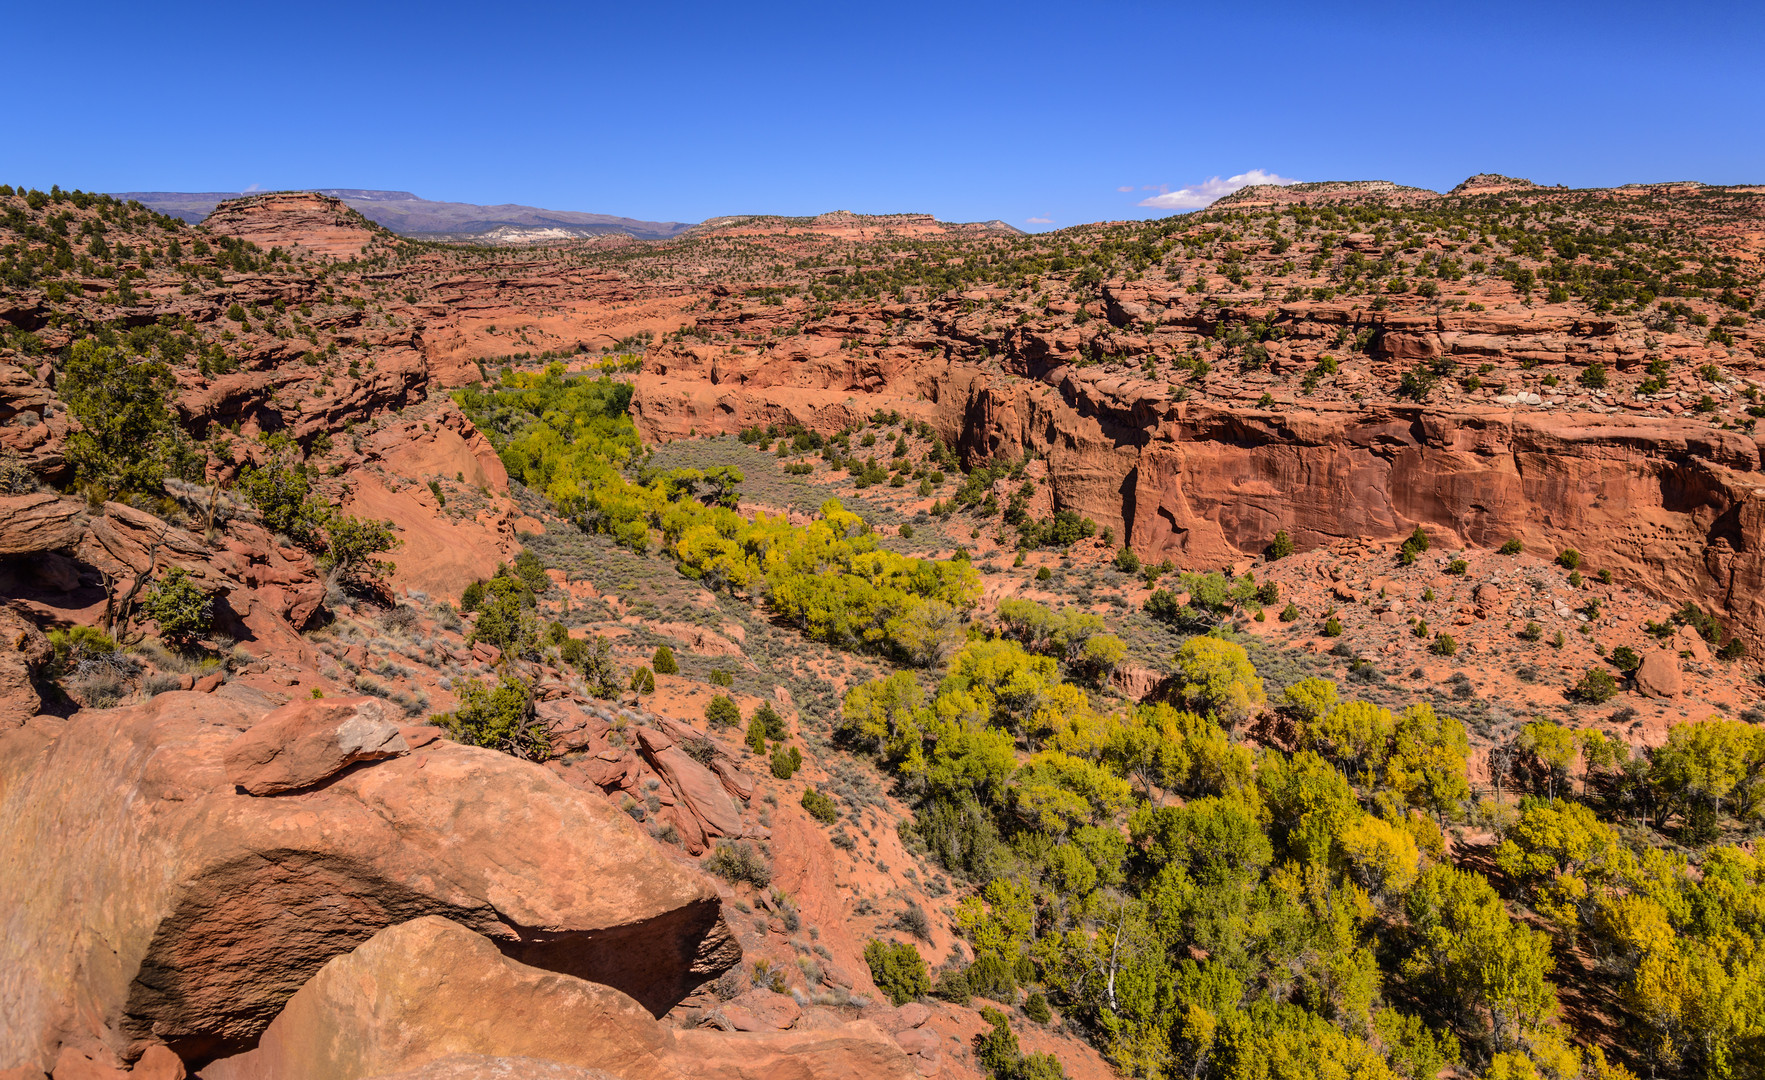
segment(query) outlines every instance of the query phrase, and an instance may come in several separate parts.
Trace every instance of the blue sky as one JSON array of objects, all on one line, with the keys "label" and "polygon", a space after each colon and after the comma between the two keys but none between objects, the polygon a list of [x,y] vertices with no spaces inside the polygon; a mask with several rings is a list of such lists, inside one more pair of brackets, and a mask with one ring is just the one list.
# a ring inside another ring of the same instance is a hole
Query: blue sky
[{"label": "blue sky", "polygon": [[1481,170],[1576,186],[1673,179],[1765,183],[1765,5],[1754,3],[1262,3],[1254,5],[1129,3],[662,4],[120,4],[89,0],[76,13],[48,4],[19,5],[5,20],[11,48],[0,81],[13,123],[0,142],[0,182],[106,190],[206,190],[338,186],[411,190],[429,198],[527,204],[685,222],[737,212],[926,211],[948,220],[1003,219],[1032,229],[1166,213],[1199,199],[1168,195],[1255,172],[1305,180],[1383,178],[1442,190]]}]

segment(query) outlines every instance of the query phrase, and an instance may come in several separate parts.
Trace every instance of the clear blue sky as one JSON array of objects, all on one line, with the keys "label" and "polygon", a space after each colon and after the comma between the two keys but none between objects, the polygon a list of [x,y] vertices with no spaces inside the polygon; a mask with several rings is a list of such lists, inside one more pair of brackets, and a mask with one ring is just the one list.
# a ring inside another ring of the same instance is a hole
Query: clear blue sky
[{"label": "clear blue sky", "polygon": [[1034,228],[1170,213],[1141,200],[1254,170],[1304,180],[1378,178],[1443,189],[1480,170],[1578,186],[1672,179],[1765,182],[1765,3],[1483,2],[1185,4],[1040,2],[756,5],[628,2],[616,4],[125,4],[94,0],[73,7],[17,4],[4,19],[9,54],[0,77],[11,125],[0,141],[0,182],[106,190],[206,190],[338,186],[412,190],[428,198],[537,205],[684,222],[737,212],[928,211],[948,220],[1002,219]]}]

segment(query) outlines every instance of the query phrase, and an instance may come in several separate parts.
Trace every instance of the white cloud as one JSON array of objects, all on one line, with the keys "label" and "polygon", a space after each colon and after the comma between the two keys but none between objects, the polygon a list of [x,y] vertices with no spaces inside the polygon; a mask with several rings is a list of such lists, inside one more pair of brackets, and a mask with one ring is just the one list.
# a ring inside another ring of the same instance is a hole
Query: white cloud
[{"label": "white cloud", "polygon": [[1140,201],[1138,205],[1163,209],[1184,210],[1200,209],[1231,193],[1252,185],[1290,185],[1301,182],[1256,168],[1245,173],[1232,176],[1223,180],[1216,176],[1202,183],[1170,191],[1165,191]]},{"label": "white cloud", "polygon": [[1049,216],[1033,216],[1026,219],[1025,223],[1033,225],[1044,225],[1053,223],[1053,219]]},{"label": "white cloud", "polygon": [[1126,186],[1118,186],[1117,191],[1121,193],[1133,192],[1134,188],[1131,184]]}]

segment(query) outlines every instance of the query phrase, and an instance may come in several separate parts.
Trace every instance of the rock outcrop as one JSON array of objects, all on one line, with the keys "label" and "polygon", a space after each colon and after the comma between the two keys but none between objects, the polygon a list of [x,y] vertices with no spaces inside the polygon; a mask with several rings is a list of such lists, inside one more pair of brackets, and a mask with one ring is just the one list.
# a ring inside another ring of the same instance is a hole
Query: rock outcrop
[{"label": "rock outcrop", "polygon": [[324,257],[347,259],[359,257],[384,231],[337,199],[312,192],[275,192],[245,196],[219,204],[203,222],[213,232],[254,243],[263,249],[296,248]]},{"label": "rock outcrop", "polygon": [[405,754],[409,748],[387,706],[378,698],[297,701],[275,710],[229,745],[224,758],[229,780],[250,795],[278,795],[315,785],[338,774],[348,766]]},{"label": "rock outcrop", "polygon": [[711,888],[696,874],[672,861],[601,796],[574,789],[544,769],[494,752],[441,742],[336,774],[321,786],[270,798],[240,793],[228,775],[228,751],[270,711],[267,701],[229,688],[215,695],[169,692],[136,707],[80,714],[70,722],[41,717],[0,737],[0,1065],[49,1066],[62,1046],[125,1061],[153,1042],[169,1043],[190,1061],[248,1048],[300,986],[328,961],[385,927],[433,914],[479,931],[521,962],[614,986],[658,1016],[738,958]]},{"label": "rock outcrop", "polygon": [[333,959],[294,995],[252,1051],[220,1061],[203,1070],[204,1080],[300,1080],[315,1076],[344,1080],[425,1070],[442,1062],[475,1059],[485,1066],[515,1058],[511,1075],[551,1075],[528,1064],[536,1060],[607,1072],[624,1080],[760,1080],[850,1077],[856,1080],[903,1080],[916,1074],[907,1057],[880,1029],[863,1020],[827,1030],[746,1035],[666,1029],[632,998],[612,988],[523,964],[500,953],[490,940],[446,919],[430,916],[384,930],[349,953]]}]

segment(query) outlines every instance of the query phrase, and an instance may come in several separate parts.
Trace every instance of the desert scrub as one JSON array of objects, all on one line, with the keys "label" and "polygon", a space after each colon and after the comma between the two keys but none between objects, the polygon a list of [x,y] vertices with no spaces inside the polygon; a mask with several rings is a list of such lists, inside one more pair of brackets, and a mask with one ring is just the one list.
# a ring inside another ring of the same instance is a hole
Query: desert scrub
[{"label": "desert scrub", "polygon": [[705,860],[705,866],[712,873],[734,883],[746,883],[761,889],[768,886],[771,880],[771,871],[764,856],[753,846],[744,841],[719,843],[716,849]]}]

